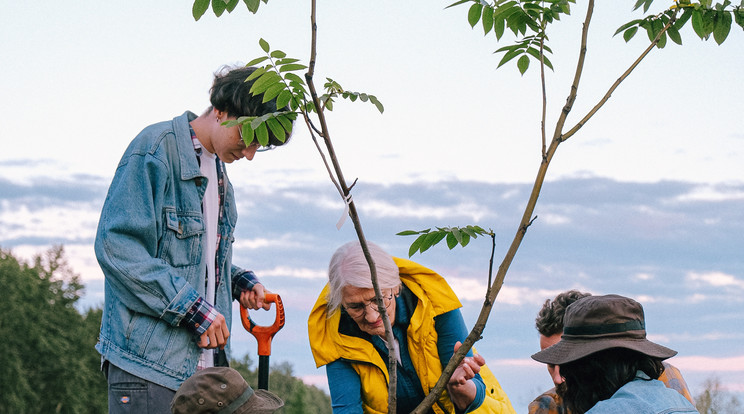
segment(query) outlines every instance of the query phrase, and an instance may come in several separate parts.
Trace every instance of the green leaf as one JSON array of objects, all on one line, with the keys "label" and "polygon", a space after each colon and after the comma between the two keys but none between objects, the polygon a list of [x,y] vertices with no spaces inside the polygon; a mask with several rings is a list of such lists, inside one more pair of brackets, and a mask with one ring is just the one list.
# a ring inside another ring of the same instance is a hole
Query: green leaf
[{"label": "green leaf", "polygon": [[516,45],[509,47],[509,51],[503,56],[497,67],[497,68],[500,67],[514,58],[522,54],[523,53],[517,46],[519,45]]},{"label": "green leaf", "polygon": [[462,243],[462,235],[458,228],[455,227],[450,229],[451,233],[457,242],[458,243]]},{"label": "green leaf", "polygon": [[467,227],[459,229],[464,233],[468,234],[469,236],[473,238],[477,238],[477,234],[472,227],[469,226]]},{"label": "green leaf", "polygon": [[281,109],[286,107],[290,101],[292,97],[292,92],[286,89],[283,89],[279,94],[277,97],[276,101],[276,105],[278,109]]},{"label": "green leaf", "polygon": [[673,26],[679,31],[689,20],[692,15],[693,10],[691,9],[693,8],[685,8],[683,12],[675,22]]},{"label": "green leaf", "polygon": [[294,114],[293,113],[291,114],[287,114],[281,115],[276,118],[280,123],[285,131],[288,133],[286,134],[291,134],[293,126],[292,121],[289,116]]},{"label": "green leaf", "polygon": [[458,242],[452,233],[448,233],[447,235],[446,242],[449,249],[452,250],[456,245],[457,247]]},{"label": "green leaf", "polygon": [[260,38],[259,43],[259,44],[261,48],[265,53],[269,53],[270,49],[270,46],[268,42],[262,38]]},{"label": "green leaf", "polygon": [[466,247],[469,243],[471,239],[469,235],[465,234],[463,234],[461,243],[462,247]]},{"label": "green leaf", "polygon": [[192,7],[192,15],[196,22],[202,17],[209,8],[210,0],[195,0]]},{"label": "green leaf", "polygon": [[301,85],[305,85],[305,80],[298,75],[293,73],[287,73],[283,75],[286,79],[291,81],[296,82]]},{"label": "green leaf", "polygon": [[525,54],[518,60],[517,65],[519,70],[522,75],[525,73],[529,66],[529,57]]},{"label": "green leaf", "polygon": [[255,133],[259,143],[259,145],[264,146],[268,146],[269,142],[269,138],[268,131],[265,121],[264,123],[262,123],[256,128]]},{"label": "green leaf", "polygon": [[273,72],[268,72],[258,78],[251,87],[250,91],[254,96],[265,92],[268,88],[280,82],[281,78]]},{"label": "green leaf", "polygon": [[244,2],[251,13],[256,14],[260,5],[260,1],[258,0],[244,0]]},{"label": "green leaf", "polygon": [[668,34],[670,39],[675,43],[679,45],[682,45],[682,41],[681,36],[677,28],[673,25],[668,28],[666,33]]},{"label": "green leaf", "polygon": [[493,12],[494,12],[493,7],[487,6],[483,8],[482,17],[482,24],[484,32],[484,35],[486,35],[493,29],[494,25]]},{"label": "green leaf", "polygon": [[734,20],[738,25],[744,29],[744,8],[738,8],[733,11],[732,14],[734,14]]},{"label": "green leaf", "polygon": [[637,32],[638,31],[638,27],[631,27],[623,33],[623,37],[626,43],[630,41]]},{"label": "green leaf", "polygon": [[279,66],[291,63],[294,63],[299,61],[299,59],[293,58],[283,58],[279,60],[277,60],[276,65]]},{"label": "green leaf", "polygon": [[250,81],[259,77],[266,73],[268,71],[263,67],[258,67],[246,78],[246,82]]},{"label": "green leaf", "polygon": [[268,59],[268,56],[261,56],[263,57],[259,57],[252,60],[247,63],[246,66],[247,67],[253,66],[262,62],[263,62]]},{"label": "green leaf", "polygon": [[271,57],[277,59],[281,59],[285,57],[286,57],[286,53],[280,50],[275,50],[270,53],[270,55]]},{"label": "green leaf", "polygon": [[633,10],[637,10],[640,6],[644,4],[646,0],[637,0],[633,8]]},{"label": "green leaf", "polygon": [[713,33],[714,39],[718,45],[723,43],[729,34],[732,22],[732,17],[727,11],[718,12],[718,14]]},{"label": "green leaf", "polygon": [[498,41],[502,37],[505,29],[506,20],[502,18],[495,18],[494,21],[494,32],[497,39]]},{"label": "green leaf", "polygon": [[272,134],[282,142],[286,141],[286,134],[284,129],[280,123],[276,118],[270,118],[265,121]]},{"label": "green leaf", "polygon": [[624,31],[629,28],[633,26],[637,26],[642,20],[637,19],[623,25],[617,29],[613,36],[618,34],[619,33]]},{"label": "green leaf", "polygon": [[214,13],[217,17],[220,17],[224,12],[226,8],[226,4],[224,0],[212,0],[211,5],[212,3],[212,9]]},{"label": "green leaf", "polygon": [[406,231],[402,231],[398,233],[395,234],[399,236],[404,236],[415,235],[420,233],[419,231],[407,230]]},{"label": "green leaf", "polygon": [[662,33],[657,44],[657,48],[659,48],[660,49],[665,47],[667,40],[667,36],[665,31],[664,33]]},{"label": "green leaf", "polygon": [[[265,103],[275,98],[284,90],[286,90],[286,86],[281,82],[276,83],[276,84],[269,86],[263,94],[262,103]],[[277,107],[280,108],[282,107]]]},{"label": "green leaf", "polygon": [[477,2],[470,7],[468,14],[468,21],[473,29],[480,19],[482,13],[483,5]]},{"label": "green leaf", "polygon": [[412,256],[419,250],[420,246],[427,235],[426,234],[422,234],[413,242],[409,248],[409,252],[408,253],[410,258]]},{"label": "green leaf", "polygon": [[226,10],[227,8],[228,13],[231,13],[235,8],[239,2],[239,0],[229,0],[226,5]]},{"label": "green leaf", "polygon": [[648,12],[648,10],[650,7],[653,1],[654,0],[645,0],[644,7],[644,13]]},{"label": "green leaf", "polygon": [[302,70],[307,68],[307,66],[300,64],[292,63],[294,64],[289,64],[283,65],[279,67],[279,72],[284,72]]},{"label": "green leaf", "polygon": [[383,113],[384,111],[384,107],[382,103],[373,95],[369,95],[370,102],[372,102],[376,107],[380,113]]},{"label": "green leaf", "polygon": [[441,241],[446,237],[446,233],[441,231],[433,232],[428,234],[422,244],[420,249],[421,253],[425,252],[427,250],[431,247],[437,244]]},{"label": "green leaf", "polygon": [[702,39],[706,36],[705,31],[703,27],[703,23],[702,12],[697,9],[692,12],[691,22],[693,29],[698,36]]},{"label": "green leaf", "polygon": [[250,145],[254,138],[254,131],[250,123],[243,123],[241,127],[242,129],[242,133],[243,139],[246,145],[246,146]]},{"label": "green leaf", "polygon": [[458,5],[470,2],[472,0],[460,0],[456,2],[449,5],[450,6],[445,7],[445,9],[447,9],[455,6]]}]

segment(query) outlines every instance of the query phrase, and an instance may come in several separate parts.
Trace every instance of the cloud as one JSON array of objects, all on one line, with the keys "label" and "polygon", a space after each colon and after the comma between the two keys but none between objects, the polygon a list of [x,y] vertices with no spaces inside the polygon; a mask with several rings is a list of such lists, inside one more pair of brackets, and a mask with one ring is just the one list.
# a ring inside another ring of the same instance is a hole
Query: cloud
[{"label": "cloud", "polygon": [[261,275],[261,278],[276,277],[292,277],[304,279],[311,279],[315,280],[320,279],[327,279],[328,275],[327,270],[322,270],[307,268],[294,268],[286,266],[277,266],[271,269],[263,269],[256,272]]},{"label": "cloud", "polygon": [[744,355],[738,355],[740,356],[726,357],[692,356],[677,356],[673,358],[673,364],[683,371],[696,371],[709,372],[713,371],[724,372],[740,372],[744,375]]},{"label": "cloud", "polygon": [[740,186],[714,185],[701,185],[692,188],[687,192],[679,195],[674,198],[675,201],[682,202],[714,202],[729,201],[744,200],[744,190],[742,190]]},{"label": "cloud", "polygon": [[736,276],[724,273],[722,272],[713,271],[709,272],[688,272],[686,276],[686,280],[692,282],[698,286],[708,286],[718,288],[726,288],[728,289],[733,288],[741,290],[744,290],[744,280],[740,280]]},{"label": "cloud", "polygon": [[378,199],[365,202],[359,209],[377,218],[406,218],[429,219],[439,220],[450,219],[454,217],[465,217],[476,222],[480,221],[483,217],[489,214],[488,210],[486,207],[473,202],[463,202],[456,204],[447,206],[443,206],[407,201],[401,204]]}]

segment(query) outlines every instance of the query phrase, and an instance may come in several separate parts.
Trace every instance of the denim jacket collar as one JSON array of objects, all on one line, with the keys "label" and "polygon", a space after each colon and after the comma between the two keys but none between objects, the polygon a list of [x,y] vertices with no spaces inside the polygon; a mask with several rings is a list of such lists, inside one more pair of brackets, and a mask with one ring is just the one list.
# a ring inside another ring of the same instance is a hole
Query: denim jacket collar
[{"label": "denim jacket collar", "polygon": [[[190,111],[186,111],[180,116],[173,119],[173,129],[176,136],[176,140],[181,168],[181,180],[188,180],[202,176],[197,159],[195,155],[194,149],[189,128],[189,123],[198,117]],[[186,117],[186,122],[179,121]]]}]

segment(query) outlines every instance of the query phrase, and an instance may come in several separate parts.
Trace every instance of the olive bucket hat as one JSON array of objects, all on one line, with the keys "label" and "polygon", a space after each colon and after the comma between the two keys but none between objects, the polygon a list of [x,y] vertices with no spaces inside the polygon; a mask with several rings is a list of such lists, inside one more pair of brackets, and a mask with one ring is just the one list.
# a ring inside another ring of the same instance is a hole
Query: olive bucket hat
[{"label": "olive bucket hat", "polygon": [[589,296],[578,300],[567,307],[563,320],[564,326],[562,337],[558,343],[532,355],[533,360],[549,364],[559,365],[575,361],[594,353],[611,348],[627,348],[655,358],[666,359],[676,355],[676,351],[652,342],[646,339],[644,312],[641,304],[632,299],[617,295],[606,295],[602,296]]},{"label": "olive bucket hat", "polygon": [[273,413],[284,405],[283,401],[274,394],[266,390],[253,390],[238,371],[228,367],[211,367],[198,371],[185,381],[177,391],[171,403],[171,410],[173,414],[198,414],[202,413],[231,414],[264,414]]}]

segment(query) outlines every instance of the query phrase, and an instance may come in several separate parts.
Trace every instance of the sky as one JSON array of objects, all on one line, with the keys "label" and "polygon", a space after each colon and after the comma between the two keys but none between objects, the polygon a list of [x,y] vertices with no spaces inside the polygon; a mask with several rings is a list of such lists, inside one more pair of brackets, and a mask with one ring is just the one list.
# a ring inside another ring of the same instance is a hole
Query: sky
[{"label": "sky", "polygon": [[[689,28],[683,32],[684,47],[671,44],[650,54],[578,134],[562,144],[552,162],[529,235],[518,252],[479,347],[521,413],[531,398],[550,385],[543,367],[528,358],[538,345],[532,321],[542,301],[567,288],[631,295],[645,304],[651,337],[681,352],[674,360],[694,389],[711,375],[718,375],[730,388],[744,393],[744,355],[741,351],[741,299],[744,287],[742,202],[744,198],[742,108],[743,32],[735,26],[724,45],[700,41]],[[272,0],[253,16],[242,6],[219,19],[209,13],[195,23],[187,1],[130,1],[59,3],[4,2],[0,18],[0,130],[0,245],[26,258],[60,242],[88,287],[83,306],[100,305],[103,279],[91,249],[98,217],[114,168],[127,144],[146,125],[207,107],[212,74],[223,64],[242,64],[261,54],[258,38],[306,62],[309,56],[309,1]],[[521,77],[511,64],[496,70],[500,56],[491,53],[504,44],[467,26],[465,7],[446,9],[448,2],[382,1],[319,2],[317,83],[329,76],[349,90],[375,94],[386,107],[382,115],[365,103],[338,103],[328,117],[334,144],[348,182],[358,178],[355,197],[367,235],[397,256],[406,256],[408,240],[394,235],[400,230],[475,223],[498,231],[497,261],[506,253],[539,165],[541,96],[537,66]],[[314,369],[306,341],[306,316],[326,276],[324,267],[337,246],[355,237],[350,222],[335,230],[344,209],[305,130],[298,127],[290,145],[229,166],[241,216],[234,260],[250,267],[284,298],[289,326],[277,336],[272,362],[290,361],[298,375],[323,387],[324,371]],[[612,36],[616,28],[640,14],[631,12],[632,2],[601,2],[596,6],[589,39],[586,70],[568,124],[574,126],[648,44],[642,33],[629,43]],[[465,249],[438,249],[413,258],[443,274],[463,299],[466,322],[476,319],[489,244],[483,239]],[[550,33],[555,71],[547,73],[547,129],[550,134],[573,80],[583,2]],[[236,324],[233,334],[236,352],[252,352],[251,340]]]}]

